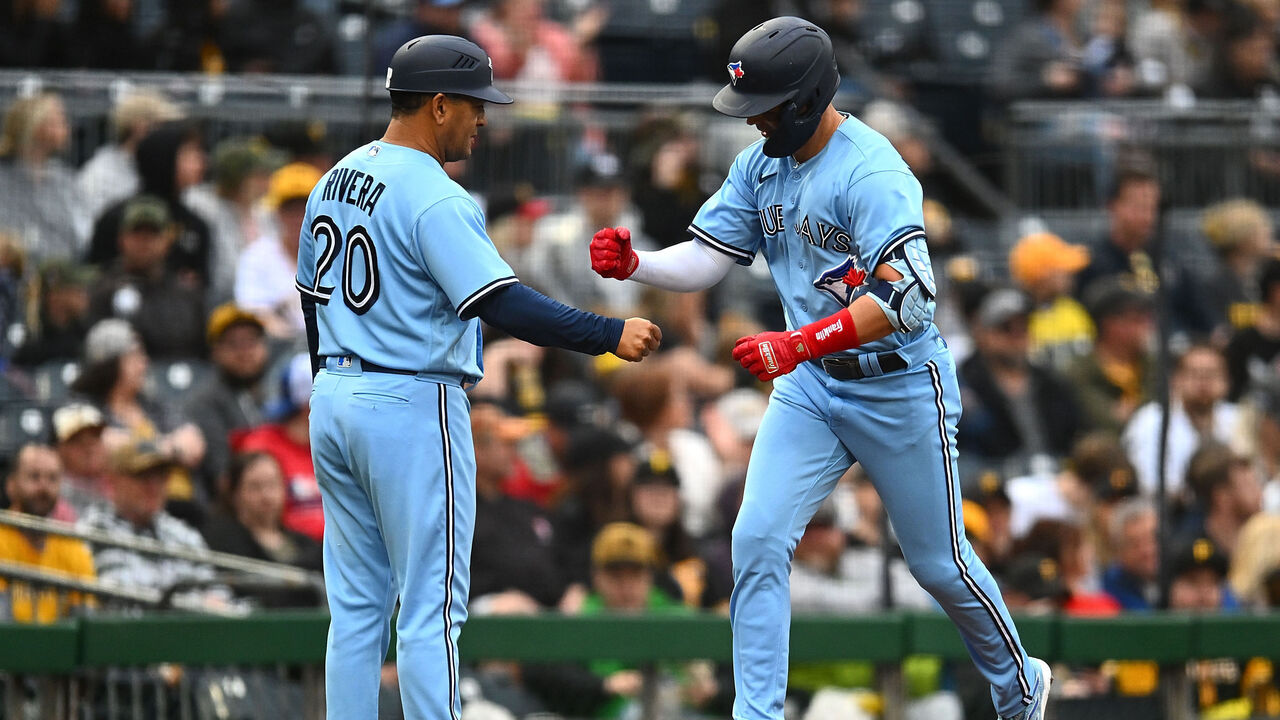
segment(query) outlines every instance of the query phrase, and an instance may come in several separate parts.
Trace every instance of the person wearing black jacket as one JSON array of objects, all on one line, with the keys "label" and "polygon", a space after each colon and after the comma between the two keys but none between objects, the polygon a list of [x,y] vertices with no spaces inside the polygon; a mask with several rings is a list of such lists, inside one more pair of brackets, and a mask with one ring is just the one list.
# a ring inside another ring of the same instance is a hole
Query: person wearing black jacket
[{"label": "person wearing black jacket", "polygon": [[1027,299],[1017,290],[1003,289],[991,292],[982,302],[975,316],[974,329],[976,352],[961,365],[959,373],[964,409],[958,428],[958,441],[966,456],[1015,474],[1037,469],[1033,459],[1039,456],[1062,457],[1068,454],[1080,427],[1079,414],[1065,381],[1051,370],[1029,363],[1027,327],[1029,308]]},{"label": "person wearing black jacket", "polygon": [[[186,284],[201,288],[207,287],[210,272],[211,232],[207,224],[181,201],[183,191],[201,182],[206,166],[206,157],[198,127],[191,122],[178,120],[160,124],[139,142],[136,153],[136,163],[140,178],[139,194],[156,195],[167,207],[176,235],[167,257],[167,264]],[[95,222],[87,259],[92,264],[105,268],[119,255],[118,234],[129,198],[108,208]]]}]

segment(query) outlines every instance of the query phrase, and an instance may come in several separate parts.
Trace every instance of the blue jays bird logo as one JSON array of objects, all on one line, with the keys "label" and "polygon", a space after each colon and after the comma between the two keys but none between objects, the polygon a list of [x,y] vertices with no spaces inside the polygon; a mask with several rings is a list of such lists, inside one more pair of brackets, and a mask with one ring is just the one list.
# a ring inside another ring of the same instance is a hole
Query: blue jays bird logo
[{"label": "blue jays bird logo", "polygon": [[827,293],[843,306],[848,306],[852,301],[854,295],[859,287],[863,286],[867,276],[866,271],[858,267],[857,259],[853,256],[847,256],[845,260],[833,267],[823,272],[813,284],[817,288]]},{"label": "blue jays bird logo", "polygon": [[738,79],[742,78],[745,74],[742,65],[741,61],[729,63],[727,66],[728,71],[730,75],[731,84],[735,86]]}]

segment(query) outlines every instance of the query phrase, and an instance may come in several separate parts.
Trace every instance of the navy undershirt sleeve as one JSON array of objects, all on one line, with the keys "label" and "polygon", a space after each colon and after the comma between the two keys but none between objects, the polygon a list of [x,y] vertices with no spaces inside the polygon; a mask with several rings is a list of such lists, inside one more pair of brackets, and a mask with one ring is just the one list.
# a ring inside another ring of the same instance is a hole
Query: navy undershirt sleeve
[{"label": "navy undershirt sleeve", "polygon": [[487,323],[504,331],[514,337],[539,346],[554,346],[592,355],[598,355],[616,350],[621,339],[624,323],[621,319],[602,316],[565,305],[546,296],[521,283],[516,283],[495,290],[477,303],[476,314]]},{"label": "navy undershirt sleeve", "polygon": [[301,302],[305,325],[308,350],[310,355],[313,378],[321,367],[321,362],[318,349],[318,326],[316,304],[314,299],[302,293]]}]

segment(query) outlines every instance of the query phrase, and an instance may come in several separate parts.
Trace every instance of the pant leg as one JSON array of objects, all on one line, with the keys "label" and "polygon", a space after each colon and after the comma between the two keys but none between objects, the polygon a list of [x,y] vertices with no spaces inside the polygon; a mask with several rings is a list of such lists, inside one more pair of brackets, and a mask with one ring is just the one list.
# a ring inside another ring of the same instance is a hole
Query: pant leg
[{"label": "pant leg", "polygon": [[960,397],[950,352],[943,350],[923,366],[907,372],[859,381],[836,414],[842,422],[842,436],[861,462],[882,499],[910,569],[917,581],[934,597],[957,626],[978,669],[991,684],[994,704],[1003,717],[1018,713],[1028,701],[1036,678],[992,575],[974,553],[964,534],[957,469],[956,428],[960,415]]},{"label": "pant leg", "polygon": [[825,420],[825,394],[807,394],[803,387],[809,380],[788,375],[775,382],[775,388],[754,443],[741,506],[732,533],[733,588],[730,609],[733,638],[733,662],[736,694],[733,710],[734,720],[782,720],[787,682],[790,616],[789,576],[794,549],[810,519],[853,460]]},{"label": "pant leg", "polygon": [[409,720],[455,720],[459,714],[457,639],[466,616],[469,582],[469,565],[475,513],[474,462],[468,403],[463,389],[406,376],[365,374],[360,391],[349,395],[342,423],[352,465],[367,472],[370,499],[400,597],[400,608],[397,620],[397,661],[405,717]]},{"label": "pant leg", "polygon": [[390,565],[375,518],[373,506],[363,479],[354,474],[336,421],[344,385],[353,379],[322,372],[316,378],[311,407],[310,426],[313,462],[322,497],[325,522],[323,553],[326,592],[331,614],[325,666],[327,717],[331,720],[372,720],[377,717],[380,669],[389,645],[390,629],[389,622],[396,596]]}]

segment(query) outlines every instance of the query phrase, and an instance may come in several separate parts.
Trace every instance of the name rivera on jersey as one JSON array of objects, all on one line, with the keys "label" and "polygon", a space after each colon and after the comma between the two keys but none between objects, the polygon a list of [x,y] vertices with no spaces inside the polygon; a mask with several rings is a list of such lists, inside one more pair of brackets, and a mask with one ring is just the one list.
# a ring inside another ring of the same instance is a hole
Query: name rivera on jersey
[{"label": "name rivera on jersey", "polygon": [[372,175],[356,170],[345,168],[336,168],[330,172],[323,192],[322,200],[337,200],[351,204],[371,216],[379,199],[385,191],[385,184],[376,180]]}]

